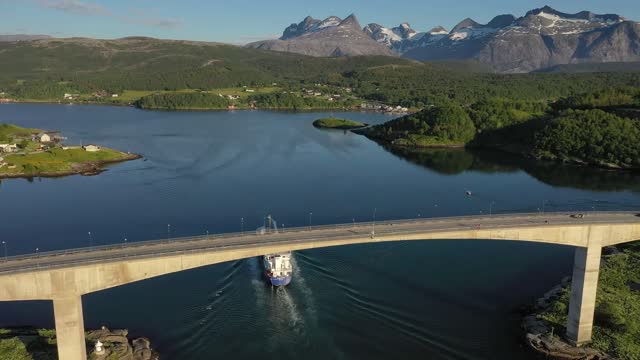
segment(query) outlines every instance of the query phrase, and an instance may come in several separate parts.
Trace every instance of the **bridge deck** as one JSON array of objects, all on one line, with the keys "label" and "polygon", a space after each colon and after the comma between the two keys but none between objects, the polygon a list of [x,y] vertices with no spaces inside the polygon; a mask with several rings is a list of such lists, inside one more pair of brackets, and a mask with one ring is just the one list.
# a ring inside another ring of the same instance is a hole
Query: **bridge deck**
[{"label": "bridge deck", "polygon": [[[441,234],[473,230],[486,230],[497,231],[518,228],[599,225],[628,224],[640,224],[640,218],[637,213],[623,212],[602,212],[598,213],[586,213],[583,219],[571,217],[569,213],[522,214],[483,216],[472,216],[441,218],[428,218],[394,221],[384,221],[373,223],[362,223],[292,228],[261,235],[251,232],[223,234],[140,242],[132,242],[127,244],[75,249],[12,257],[0,261],[0,276],[28,271],[70,267],[168,255],[184,252],[197,252],[256,246],[268,244],[281,244],[307,242],[321,243],[339,239],[370,237],[375,227],[375,239],[383,239],[390,236]],[[533,241],[530,239],[506,239],[512,240]]]}]

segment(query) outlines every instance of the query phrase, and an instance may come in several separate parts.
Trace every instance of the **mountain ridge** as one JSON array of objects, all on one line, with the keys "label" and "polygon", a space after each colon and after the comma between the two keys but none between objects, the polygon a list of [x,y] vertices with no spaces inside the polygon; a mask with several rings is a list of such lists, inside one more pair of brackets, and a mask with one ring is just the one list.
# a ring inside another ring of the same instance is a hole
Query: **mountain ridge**
[{"label": "mountain ridge", "polygon": [[482,24],[468,17],[458,23],[449,32],[441,26],[437,26],[428,31],[421,32],[414,29],[406,22],[391,28],[372,22],[360,29],[356,16],[352,14],[345,20],[333,16],[321,21],[308,17],[300,23],[289,25],[280,39],[251,43],[246,46],[269,50],[294,52],[315,56],[335,56],[376,55],[399,56],[422,61],[459,60],[473,60],[488,64],[495,72],[528,72],[564,64],[640,61],[640,24],[616,14],[598,14],[588,11],[582,11],[574,14],[566,13],[546,6],[530,10],[520,17],[509,14],[497,15],[486,24]]}]

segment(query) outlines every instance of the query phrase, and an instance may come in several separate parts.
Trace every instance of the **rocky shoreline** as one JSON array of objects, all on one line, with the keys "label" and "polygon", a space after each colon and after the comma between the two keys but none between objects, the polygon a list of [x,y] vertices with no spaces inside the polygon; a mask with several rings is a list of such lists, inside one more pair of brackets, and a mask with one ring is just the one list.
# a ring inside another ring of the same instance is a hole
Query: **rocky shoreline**
[{"label": "rocky shoreline", "polygon": [[71,170],[56,172],[25,173],[0,174],[0,179],[19,178],[32,178],[36,177],[49,178],[56,178],[69,176],[73,175],[94,176],[106,171],[105,167],[108,165],[134,160],[141,159],[143,155],[135,154],[127,154],[127,156],[120,159],[114,160],[93,161],[74,164]]},{"label": "rocky shoreline", "polygon": [[101,351],[97,351],[95,346],[89,354],[89,358],[95,360],[101,360],[105,359],[114,360],[159,360],[159,354],[151,349],[149,339],[143,337],[134,339],[129,341],[128,335],[128,330],[110,330],[103,326],[102,329],[88,332],[85,339],[90,343],[96,344],[99,341],[103,346]]},{"label": "rocky shoreline", "polygon": [[[87,355],[89,360],[159,360],[159,354],[151,348],[150,339],[143,337],[130,339],[128,330],[111,330],[103,326],[100,330],[87,331],[85,335]],[[0,340],[1,358],[18,359],[57,359],[56,330],[40,329],[32,327],[17,327],[15,328],[0,329]]]},{"label": "rocky shoreline", "polygon": [[564,334],[564,328],[560,329],[553,328],[544,320],[540,318],[541,314],[550,309],[554,301],[560,297],[563,292],[568,291],[571,284],[571,277],[564,277],[560,284],[551,289],[538,299],[529,313],[523,317],[521,325],[525,333],[525,342],[530,349],[540,354],[541,358],[556,360],[613,360],[614,358],[597,350],[587,347],[576,347],[570,344],[562,337]]}]

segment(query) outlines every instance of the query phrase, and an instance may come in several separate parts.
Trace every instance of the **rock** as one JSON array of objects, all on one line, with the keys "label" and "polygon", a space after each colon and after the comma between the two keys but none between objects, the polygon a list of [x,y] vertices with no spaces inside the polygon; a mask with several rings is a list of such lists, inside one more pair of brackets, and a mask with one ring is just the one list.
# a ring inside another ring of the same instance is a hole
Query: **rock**
[{"label": "rock", "polygon": [[607,360],[612,358],[605,354],[593,349],[580,347],[575,347],[570,345],[558,337],[557,336],[534,334],[527,334],[526,337],[527,342],[530,347],[552,359],[567,360]]},{"label": "rock", "polygon": [[99,341],[103,343],[105,351],[103,355],[92,354],[93,358],[97,360],[113,359],[122,360],[155,360],[159,359],[158,354],[151,349],[149,339],[145,338],[138,338],[129,343],[127,330],[114,330],[112,331],[103,326],[102,329],[89,332],[86,339],[90,342]]}]

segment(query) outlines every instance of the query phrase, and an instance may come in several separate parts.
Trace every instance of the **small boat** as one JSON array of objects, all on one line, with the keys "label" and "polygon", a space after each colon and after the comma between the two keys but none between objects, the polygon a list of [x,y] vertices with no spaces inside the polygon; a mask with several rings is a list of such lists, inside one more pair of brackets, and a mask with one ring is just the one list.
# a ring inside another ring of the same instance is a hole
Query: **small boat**
[{"label": "small boat", "polygon": [[292,278],[291,252],[286,252],[284,253],[270,254],[263,256],[263,263],[265,270],[265,275],[273,286],[286,286],[291,282]]},{"label": "small boat", "polygon": [[474,194],[469,190],[468,190],[464,193],[468,196],[470,196]]}]

